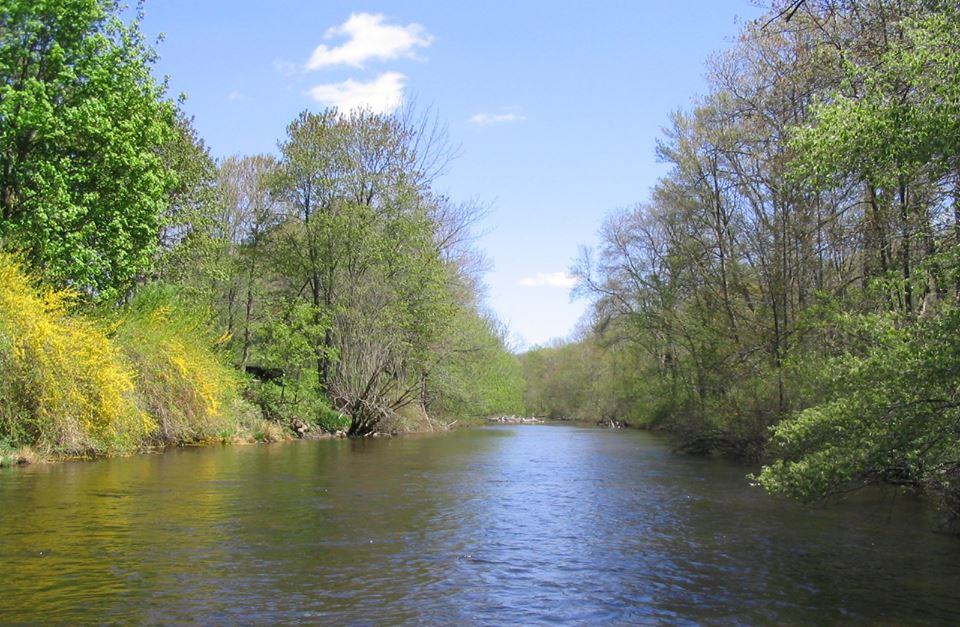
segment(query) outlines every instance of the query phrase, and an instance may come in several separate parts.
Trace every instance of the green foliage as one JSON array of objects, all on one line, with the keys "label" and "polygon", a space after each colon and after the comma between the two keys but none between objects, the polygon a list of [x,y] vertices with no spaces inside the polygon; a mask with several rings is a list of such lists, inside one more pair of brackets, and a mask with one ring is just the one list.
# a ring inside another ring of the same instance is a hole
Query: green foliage
[{"label": "green foliage", "polygon": [[902,180],[926,169],[950,169],[960,147],[960,9],[952,2],[933,2],[930,10],[902,21],[902,38],[884,51],[879,60],[869,63],[848,62],[843,84],[833,93],[826,94],[814,109],[809,121],[794,132],[792,142],[798,156],[793,165],[800,176],[828,180],[852,174],[869,178],[876,182]]},{"label": "green foliage", "polygon": [[[872,63],[850,61],[845,68],[845,82],[814,109],[809,121],[793,134],[792,145],[799,155],[793,164],[796,177],[823,186],[852,180],[867,182],[868,192],[867,240],[879,249],[874,259],[881,271],[862,294],[862,302],[874,304],[870,313],[851,313],[835,306],[813,327],[820,340],[806,355],[808,363],[798,380],[809,382],[808,407],[778,424],[772,431],[776,459],[759,474],[759,482],[768,490],[810,500],[876,481],[932,488],[952,502],[953,517],[960,516],[957,497],[960,462],[957,402],[957,309],[941,301],[956,283],[956,221],[947,235],[936,234],[934,223],[946,208],[939,204],[936,189],[953,185],[960,145],[960,13],[954,3],[933,3],[900,21],[901,34]],[[913,300],[922,288],[923,316],[914,316]],[[917,260],[912,248],[922,236],[927,255]],[[899,231],[899,247],[892,246],[890,231]],[[895,259],[899,272],[891,270]]]},{"label": "green foliage", "polygon": [[351,434],[373,433],[382,422],[398,418],[397,410],[421,400],[421,383],[435,360],[435,348],[456,311],[450,276],[436,245],[437,224],[430,219],[430,198],[418,164],[418,131],[401,117],[359,112],[344,116],[329,110],[321,114],[304,113],[291,123],[282,150],[283,156],[273,180],[273,193],[286,204],[285,216],[274,229],[268,263],[284,280],[279,292],[282,299],[300,303],[290,311],[309,309],[312,320],[294,334],[312,351],[315,365],[317,393],[328,397],[337,409],[352,417]]},{"label": "green foliage", "polygon": [[[299,383],[307,381],[310,376],[318,358],[331,360],[336,358],[335,348],[323,348],[323,342],[327,331],[330,327],[330,316],[321,309],[307,303],[293,299],[283,299],[270,303],[271,314],[258,329],[255,339],[253,358],[255,362],[263,366],[283,370],[287,380],[294,380]],[[322,347],[319,355],[317,350],[318,346]]]},{"label": "green foliage", "polygon": [[265,419],[290,428],[298,421],[330,433],[346,430],[350,425],[350,419],[331,407],[329,401],[317,392],[316,386],[293,380],[289,381],[285,379],[278,382],[270,381],[259,383],[251,383],[250,399],[260,408]]},{"label": "green foliage", "polygon": [[427,392],[426,406],[430,413],[452,420],[470,421],[497,414],[519,414],[523,412],[523,382],[518,359],[507,350],[503,339],[491,320],[478,314],[470,308],[462,308],[448,327],[444,341],[438,350],[446,353],[433,370],[428,373],[424,383]]},{"label": "green foliage", "polygon": [[588,406],[595,395],[591,384],[599,372],[597,361],[586,354],[586,345],[577,343],[536,348],[521,355],[525,384],[524,398],[526,413],[558,419],[568,419],[575,418],[585,420],[596,418]]},{"label": "green foliage", "polygon": [[647,422],[639,413],[649,408],[640,405],[630,370],[621,370],[625,356],[622,351],[604,345],[602,339],[596,336],[589,336],[579,341],[560,343],[545,347],[538,347],[519,355],[525,385],[524,394],[525,413],[559,419],[594,421],[613,419],[637,424]]},{"label": "green foliage", "polygon": [[[253,436],[270,441],[299,421],[360,436],[395,425],[403,415],[431,422],[425,411],[472,416],[519,407],[521,384],[517,366],[493,324],[479,315],[477,278],[467,266],[470,212],[452,211],[429,187],[450,156],[442,131],[425,119],[368,112],[301,114],[290,125],[278,159],[261,155],[214,162],[189,121],[150,74],[156,57],[139,32],[139,15],[128,25],[120,18],[124,9],[112,0],[0,0],[0,249],[17,251],[29,271],[50,285],[70,285],[69,292],[34,287],[14,262],[0,257],[3,280],[16,287],[0,298],[0,364],[7,370],[0,382],[0,438],[60,453],[128,450],[146,443],[176,443]],[[281,371],[283,377],[263,383],[248,382],[232,365]],[[238,397],[243,385],[266,421]]]},{"label": "green foliage", "polygon": [[16,449],[6,440],[0,438],[0,468],[16,465]]},{"label": "green foliage", "polygon": [[161,147],[174,138],[174,105],[163,99],[163,88],[151,78],[152,51],[144,44],[136,22],[128,26],[120,21],[117,5],[109,0],[4,0],[0,5],[0,207],[0,240],[5,248],[23,251],[32,268],[50,280],[108,299],[122,294],[151,263],[169,194],[178,180],[161,155]]},{"label": "green foliage", "polygon": [[173,287],[153,283],[140,291],[120,312],[113,336],[135,369],[137,396],[143,410],[158,424],[154,438],[161,443],[178,443],[199,441],[212,438],[241,410],[238,389],[242,382],[239,373],[225,362],[220,353],[227,337],[215,335],[211,330],[209,314],[194,304],[183,302]]},{"label": "green foliage", "polygon": [[[770,491],[810,500],[877,481],[929,488],[942,495],[960,521],[958,478],[957,344],[960,231],[960,10],[953,1],[842,3],[808,0],[787,26],[780,18],[746,26],[737,44],[711,64],[710,92],[688,112],[675,114],[657,152],[672,167],[643,206],[614,213],[601,227],[599,247],[585,251],[577,262],[578,292],[593,300],[591,335],[576,344],[530,353],[525,365],[529,393],[538,405],[551,404],[588,414],[583,397],[625,398],[644,424],[666,426],[699,451],[724,450],[768,461],[757,481]],[[590,375],[619,351],[614,390],[599,391]],[[602,347],[601,356],[589,356],[590,342]]]},{"label": "green foliage", "polygon": [[960,486],[960,373],[960,311],[953,306],[939,316],[914,323],[891,314],[837,315],[830,331],[843,337],[844,352],[826,361],[816,381],[826,392],[826,400],[779,423],[773,430],[773,441],[779,459],[761,471],[758,482],[770,491],[810,500],[868,483],[882,482],[932,488],[956,496]]},{"label": "green foliage", "polygon": [[211,304],[220,325],[230,333],[228,348],[235,363],[282,374],[281,379],[251,384],[248,395],[271,421],[289,426],[300,420],[331,430],[343,429],[346,419],[352,435],[431,422],[425,412],[461,419],[518,407],[521,382],[516,366],[491,323],[478,314],[474,280],[460,264],[470,254],[463,247],[450,251],[468,231],[469,212],[445,212],[445,200],[433,196],[419,164],[431,156],[420,153],[419,145],[436,145],[417,136],[424,131],[403,117],[360,112],[345,116],[330,111],[319,114],[302,113],[290,124],[280,160],[260,156],[228,159],[220,163],[209,203],[201,213],[186,213],[185,235],[163,259],[163,276],[178,283],[190,297]]}]

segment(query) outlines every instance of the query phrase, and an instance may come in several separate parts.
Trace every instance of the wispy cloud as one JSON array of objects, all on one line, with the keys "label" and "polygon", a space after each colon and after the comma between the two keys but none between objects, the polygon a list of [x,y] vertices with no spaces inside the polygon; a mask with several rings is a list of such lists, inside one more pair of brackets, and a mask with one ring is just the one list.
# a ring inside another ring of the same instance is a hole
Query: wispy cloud
[{"label": "wispy cloud", "polygon": [[307,92],[316,101],[328,107],[335,107],[342,112],[347,113],[354,110],[365,108],[375,113],[391,113],[402,103],[405,77],[402,73],[387,72],[368,82],[363,82],[350,79],[340,83],[316,85]]},{"label": "wispy cloud", "polygon": [[526,117],[517,113],[503,113],[499,114],[485,113],[477,113],[469,118],[470,123],[481,126],[488,126],[500,124],[514,123],[524,121]]},{"label": "wispy cloud", "polygon": [[293,62],[278,59],[273,61],[273,65],[275,71],[284,76],[288,77],[294,75],[298,70],[298,65]]},{"label": "wispy cloud", "polygon": [[227,94],[226,98],[230,101],[239,101],[244,99],[244,95],[238,90],[233,90]]},{"label": "wispy cloud", "polygon": [[326,40],[344,36],[348,40],[340,45],[332,47],[322,44],[315,49],[306,65],[307,70],[315,70],[332,66],[345,65],[362,68],[365,62],[375,59],[383,61],[403,57],[414,57],[415,49],[428,47],[434,39],[421,25],[414,23],[404,26],[387,24],[383,14],[354,13],[343,24],[329,29],[325,35]]},{"label": "wispy cloud", "polygon": [[570,289],[575,286],[577,282],[576,278],[564,272],[556,272],[552,273],[537,273],[530,277],[526,277],[522,278],[518,281],[518,285],[524,287],[553,287]]}]

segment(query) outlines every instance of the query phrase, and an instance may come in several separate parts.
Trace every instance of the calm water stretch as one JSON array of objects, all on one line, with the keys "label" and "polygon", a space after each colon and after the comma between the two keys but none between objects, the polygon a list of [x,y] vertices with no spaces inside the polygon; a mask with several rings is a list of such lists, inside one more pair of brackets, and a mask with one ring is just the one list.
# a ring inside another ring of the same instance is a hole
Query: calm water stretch
[{"label": "calm water stretch", "polygon": [[953,622],[960,622],[960,541],[930,532],[933,513],[910,497],[860,496],[829,507],[808,509],[768,497],[746,484],[743,466],[673,454],[662,440],[652,434],[557,426],[511,426],[466,430],[448,434],[359,441],[329,441],[198,449],[86,463],[67,463],[0,472],[0,562],[3,570],[0,621],[58,621],[347,622],[507,623],[690,622]]}]

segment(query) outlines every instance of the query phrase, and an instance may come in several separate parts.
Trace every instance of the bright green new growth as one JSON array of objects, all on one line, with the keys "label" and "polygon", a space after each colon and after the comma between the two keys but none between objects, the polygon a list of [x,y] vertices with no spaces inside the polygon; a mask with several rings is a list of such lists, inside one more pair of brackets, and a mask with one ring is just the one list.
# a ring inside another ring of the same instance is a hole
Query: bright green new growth
[{"label": "bright green new growth", "polygon": [[436,159],[442,143],[425,137],[423,125],[408,116],[326,112],[318,114],[304,112],[290,124],[279,161],[264,156],[227,159],[220,164],[216,187],[220,198],[207,222],[167,258],[166,271],[198,299],[211,304],[231,337],[229,347],[238,363],[271,377],[251,385],[250,396],[270,419],[291,427],[303,422],[329,430],[346,429],[352,436],[406,428],[422,428],[517,408],[521,380],[501,337],[480,313],[470,268],[472,253],[465,244],[472,212],[431,194],[426,164]]},{"label": "bright green new growth", "polygon": [[[0,383],[0,441],[9,446],[33,445],[49,452],[92,453],[125,450],[142,445],[240,437],[251,430],[260,439],[277,439],[284,429],[347,430],[353,435],[436,424],[430,414],[476,417],[516,403],[521,380],[503,342],[480,313],[468,242],[471,214],[432,194],[429,184],[451,156],[440,128],[408,114],[305,112],[291,123],[279,158],[256,156],[213,161],[185,115],[150,75],[155,56],[139,32],[139,15],[128,25],[121,18],[123,8],[112,0],[0,0],[0,250],[17,252],[18,264],[5,258],[8,283],[17,285],[4,303],[0,358],[10,373]],[[240,397],[240,388],[262,413],[257,419]],[[65,372],[63,390],[53,384],[56,370]],[[266,378],[259,382],[239,373],[236,366]],[[52,287],[28,287],[27,274]],[[466,394],[453,385],[479,383]],[[211,318],[222,330],[209,332]]]},{"label": "bright green new growth", "polygon": [[[954,517],[960,516],[960,414],[957,410],[960,369],[957,336],[960,313],[947,294],[957,275],[957,223],[949,237],[939,239],[944,252],[936,255],[937,238],[929,224],[937,208],[932,185],[941,185],[956,176],[960,145],[960,12],[952,3],[933,4],[931,10],[903,20],[903,37],[888,48],[876,64],[850,64],[847,79],[861,86],[856,97],[840,94],[814,109],[810,122],[795,133],[796,171],[825,186],[852,179],[870,187],[892,187],[901,236],[899,252],[883,242],[878,262],[888,275],[872,284],[881,293],[891,294],[903,310],[896,312],[836,315],[823,321],[823,331],[840,340],[841,353],[827,360],[816,379],[822,386],[824,401],[781,422],[773,430],[773,443],[782,458],[764,469],[758,480],[766,489],[809,500],[874,481],[925,487],[944,495]],[[882,216],[884,195],[870,195],[872,237],[879,241],[889,238]],[[910,249],[923,246],[928,256],[917,264]],[[917,299],[924,299],[922,316],[915,316]],[[955,187],[953,202],[954,218],[959,214]]]},{"label": "bright green new growth", "polygon": [[952,308],[935,318],[920,321],[917,325],[906,325],[896,316],[876,314],[838,316],[832,331],[846,340],[847,351],[823,363],[819,380],[829,399],[779,423],[774,429],[772,444],[782,458],[763,469],[757,480],[768,490],[808,501],[870,483],[886,483],[925,487],[944,495],[952,516],[960,516],[960,394],[960,310]]},{"label": "bright green new growth", "polygon": [[163,88],[149,75],[153,56],[134,24],[128,27],[119,20],[117,4],[108,0],[0,0],[0,185],[0,245],[22,251],[26,261],[49,281],[70,285],[87,295],[110,299],[122,295],[151,264],[168,195],[176,183],[176,174],[165,165],[160,149],[174,137],[174,105],[163,99]]}]

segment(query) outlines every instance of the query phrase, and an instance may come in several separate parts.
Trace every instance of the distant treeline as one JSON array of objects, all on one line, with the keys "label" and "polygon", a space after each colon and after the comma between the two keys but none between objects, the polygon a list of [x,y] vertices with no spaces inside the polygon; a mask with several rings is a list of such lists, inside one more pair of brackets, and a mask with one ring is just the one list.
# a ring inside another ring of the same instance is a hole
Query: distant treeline
[{"label": "distant treeline", "polygon": [[[479,295],[483,258],[471,247],[478,208],[437,195],[430,187],[455,153],[434,116],[409,109],[388,116],[363,111],[302,113],[289,126],[278,154],[213,159],[185,113],[150,72],[157,55],[139,32],[140,16],[127,23],[113,0],[14,0],[0,4],[0,454],[28,446],[45,453],[83,454],[133,449],[140,445],[235,437],[241,432],[263,437],[286,429],[343,430],[353,435],[408,428],[428,428],[443,421],[521,410],[522,383],[516,358],[507,351],[502,327],[484,308]],[[245,372],[271,373],[260,382]]]},{"label": "distant treeline", "polygon": [[673,115],[656,152],[671,168],[641,205],[611,213],[600,228],[600,245],[583,251],[574,266],[578,294],[591,301],[590,328],[572,343],[535,350],[523,355],[528,407],[542,414],[624,418],[634,425],[671,429],[693,450],[721,450],[766,461],[758,480],[768,490],[810,500],[876,482],[915,486],[940,494],[953,515],[960,514],[960,74],[960,9],[955,2],[931,0],[795,0],[775,2],[768,16],[745,25],[736,43],[709,63],[709,91],[690,108]]}]

